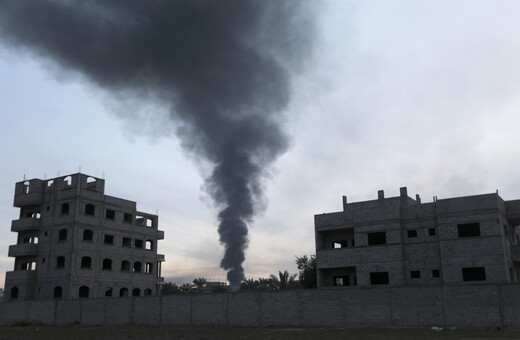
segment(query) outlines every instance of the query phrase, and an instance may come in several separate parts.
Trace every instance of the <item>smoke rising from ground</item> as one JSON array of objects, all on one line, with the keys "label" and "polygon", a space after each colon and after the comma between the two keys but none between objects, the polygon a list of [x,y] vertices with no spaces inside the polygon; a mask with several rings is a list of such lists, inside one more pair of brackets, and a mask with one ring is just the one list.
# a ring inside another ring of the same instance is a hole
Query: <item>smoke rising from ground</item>
[{"label": "smoke rising from ground", "polygon": [[159,103],[170,110],[172,119],[176,120],[177,132],[186,151],[212,164],[214,170],[206,176],[206,189],[220,209],[218,230],[225,252],[220,266],[228,271],[228,281],[238,285],[244,276],[243,262],[247,245],[248,226],[254,217],[256,204],[262,197],[262,180],[269,171],[269,166],[289,147],[281,123],[281,116],[290,99],[290,85],[288,72],[278,61],[297,64],[307,52],[310,10],[303,1],[293,0],[191,0],[163,1],[157,0],[93,1],[43,0],[14,0],[0,2],[0,39],[6,45],[52,62],[65,70],[76,72],[88,81],[120,98],[126,96]]}]

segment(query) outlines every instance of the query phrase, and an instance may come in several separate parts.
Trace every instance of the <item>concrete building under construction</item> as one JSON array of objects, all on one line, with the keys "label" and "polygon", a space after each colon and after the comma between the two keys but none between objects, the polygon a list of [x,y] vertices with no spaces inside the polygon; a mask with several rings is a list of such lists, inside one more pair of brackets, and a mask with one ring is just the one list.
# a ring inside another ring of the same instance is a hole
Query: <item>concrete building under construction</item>
[{"label": "concrete building under construction", "polygon": [[153,295],[157,295],[164,280],[161,276],[161,265],[165,255],[157,255],[158,241],[164,239],[164,232],[158,229],[158,216],[137,211],[135,202],[106,195],[104,191],[104,180],[83,174],[78,173],[46,180],[34,179],[16,183],[14,201],[14,206],[20,208],[19,219],[12,221],[11,231],[18,233],[17,243],[9,247],[8,255],[15,258],[14,270],[6,273],[5,292],[4,300],[12,301],[62,299]]},{"label": "concrete building under construction", "polygon": [[379,191],[377,200],[349,203],[344,195],[342,211],[315,215],[316,256],[318,287],[386,285],[398,286],[460,283],[464,284],[481,283],[508,283],[520,281],[520,235],[518,226],[520,222],[520,200],[504,201],[497,193],[444,199],[434,198],[433,202],[423,204],[418,194],[415,199],[408,196],[406,187],[400,189],[400,196],[385,198],[383,191]]}]

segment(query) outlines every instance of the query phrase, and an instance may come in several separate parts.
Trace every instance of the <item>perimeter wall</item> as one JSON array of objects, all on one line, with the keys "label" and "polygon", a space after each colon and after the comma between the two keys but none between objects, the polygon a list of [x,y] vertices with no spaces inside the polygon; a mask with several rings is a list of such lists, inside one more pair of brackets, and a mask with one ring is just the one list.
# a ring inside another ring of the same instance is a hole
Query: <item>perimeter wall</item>
[{"label": "perimeter wall", "polygon": [[57,325],[68,324],[103,325],[123,324],[224,325],[247,326],[274,326],[278,325],[309,326],[388,325],[422,325],[496,327],[520,327],[520,284],[461,285],[424,287],[348,288],[236,293],[206,294],[184,294],[156,297],[119,298],[15,302],[5,301],[0,304],[0,324],[7,325],[22,322]]}]

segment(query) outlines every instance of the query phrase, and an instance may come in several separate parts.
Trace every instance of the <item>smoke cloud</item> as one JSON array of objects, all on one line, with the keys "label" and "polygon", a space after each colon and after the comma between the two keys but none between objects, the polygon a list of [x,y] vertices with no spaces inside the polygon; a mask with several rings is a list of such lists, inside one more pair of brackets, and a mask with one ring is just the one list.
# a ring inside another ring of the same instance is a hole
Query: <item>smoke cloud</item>
[{"label": "smoke cloud", "polygon": [[126,96],[160,104],[169,110],[185,150],[212,165],[212,171],[206,175],[206,188],[220,210],[218,232],[226,251],[220,265],[227,270],[230,283],[237,286],[244,277],[243,263],[247,246],[248,225],[252,223],[257,205],[262,198],[262,181],[272,164],[289,146],[281,123],[283,112],[290,100],[290,80],[286,65],[299,63],[308,50],[310,10],[306,2],[298,0],[182,0],[171,1],[149,0],[89,0],[8,0],[0,2],[0,38],[5,45],[49,61],[63,69],[80,74],[82,78],[120,98]]}]

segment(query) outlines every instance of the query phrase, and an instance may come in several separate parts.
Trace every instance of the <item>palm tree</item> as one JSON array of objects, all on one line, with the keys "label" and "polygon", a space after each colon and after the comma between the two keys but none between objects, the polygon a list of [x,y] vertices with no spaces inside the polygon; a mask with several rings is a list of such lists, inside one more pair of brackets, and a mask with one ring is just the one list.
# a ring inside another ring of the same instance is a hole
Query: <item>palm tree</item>
[{"label": "palm tree", "polygon": [[278,277],[273,274],[270,275],[272,288],[275,290],[289,289],[287,288],[294,286],[297,274],[291,274],[286,270],[283,272],[279,271],[279,273]]},{"label": "palm tree", "polygon": [[199,290],[205,286],[207,282],[207,281],[204,277],[200,277],[193,280],[193,284],[194,284],[196,289]]},{"label": "palm tree", "polygon": [[253,291],[257,289],[259,285],[259,283],[257,280],[251,279],[245,279],[241,284],[241,290]]},{"label": "palm tree", "polygon": [[192,291],[194,286],[190,283],[186,283],[184,284],[183,284],[179,287],[180,291],[185,293],[190,292]]},{"label": "palm tree", "polygon": [[177,284],[169,282],[162,284],[161,293],[161,295],[167,295],[176,294],[180,292],[179,287]]}]

